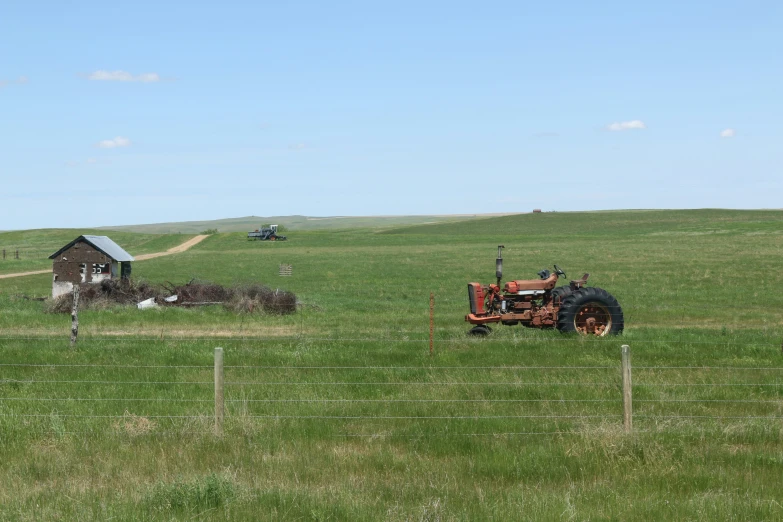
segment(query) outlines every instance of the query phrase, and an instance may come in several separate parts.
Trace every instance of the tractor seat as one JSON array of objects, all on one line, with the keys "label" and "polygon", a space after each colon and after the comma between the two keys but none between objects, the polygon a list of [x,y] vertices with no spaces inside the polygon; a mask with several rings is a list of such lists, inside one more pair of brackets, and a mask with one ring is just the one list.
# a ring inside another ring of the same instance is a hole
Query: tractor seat
[{"label": "tractor seat", "polygon": [[544,279],[522,280],[516,280],[508,282],[504,287],[504,291],[507,293],[511,293],[515,294],[521,291],[532,290],[550,290],[554,288],[557,282],[558,277],[555,273]]}]

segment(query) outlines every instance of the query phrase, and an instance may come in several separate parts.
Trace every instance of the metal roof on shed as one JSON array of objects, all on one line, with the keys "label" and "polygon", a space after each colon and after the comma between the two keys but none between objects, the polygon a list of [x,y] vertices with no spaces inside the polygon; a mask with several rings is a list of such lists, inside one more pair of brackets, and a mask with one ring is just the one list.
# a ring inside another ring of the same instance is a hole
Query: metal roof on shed
[{"label": "metal roof on shed", "polygon": [[85,241],[99,251],[116,261],[123,262],[132,261],[136,260],[132,256],[116,243],[107,236],[83,235],[78,237],[60,249],[48,258],[53,259],[66,250],[81,240]]}]

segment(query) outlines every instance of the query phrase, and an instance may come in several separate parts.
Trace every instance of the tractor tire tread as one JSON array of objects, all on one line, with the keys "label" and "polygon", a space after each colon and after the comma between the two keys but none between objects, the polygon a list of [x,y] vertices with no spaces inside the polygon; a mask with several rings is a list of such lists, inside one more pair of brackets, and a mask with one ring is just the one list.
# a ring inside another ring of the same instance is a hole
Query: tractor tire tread
[{"label": "tractor tire tread", "polygon": [[604,289],[597,287],[585,287],[574,291],[562,298],[557,320],[557,329],[563,333],[577,332],[574,321],[577,312],[583,305],[591,303],[598,303],[606,307],[609,311],[611,318],[611,325],[610,330],[605,334],[618,335],[624,330],[624,318],[622,309],[617,299]]},{"label": "tractor tire tread", "polygon": [[568,285],[565,285],[554,288],[551,292],[552,301],[556,303],[558,301],[562,302],[562,300],[573,292],[573,289]]}]

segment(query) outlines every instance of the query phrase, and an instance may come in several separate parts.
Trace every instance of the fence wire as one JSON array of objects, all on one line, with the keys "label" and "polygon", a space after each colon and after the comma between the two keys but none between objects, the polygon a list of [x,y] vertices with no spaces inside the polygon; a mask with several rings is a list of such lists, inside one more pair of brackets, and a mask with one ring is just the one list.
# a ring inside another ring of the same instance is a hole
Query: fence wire
[{"label": "fence wire", "polygon": [[[618,352],[617,364],[575,365],[469,365],[447,364],[395,365],[229,364],[225,366],[226,422],[255,422],[262,429],[285,429],[285,422],[305,423],[314,428],[327,423],[325,436],[374,438],[423,436],[409,431],[410,427],[425,422],[424,431],[463,436],[564,436],[589,432],[590,427],[622,426],[622,383]],[[212,364],[52,363],[1,361],[5,354],[0,347],[0,431],[22,429],[50,430],[54,421],[66,423],[60,433],[98,434],[117,429],[105,422],[145,420],[182,423],[181,430],[150,428],[150,434],[202,434],[212,429],[215,381],[203,374],[215,370]],[[660,431],[657,422],[682,421],[719,427],[728,423],[755,422],[779,423],[783,418],[783,366],[641,364],[633,368],[633,417],[642,425],[633,431],[646,434]],[[377,339],[311,339],[307,342],[377,342]],[[389,426],[388,431],[371,431],[374,423]],[[253,339],[242,339],[243,349],[252,345]],[[471,423],[476,431],[464,431],[465,423]],[[197,430],[191,430],[193,421],[203,425]],[[216,345],[226,340],[209,338]],[[76,371],[82,379],[69,378]],[[355,377],[366,373],[366,381]],[[408,339],[399,342],[428,342]]]}]

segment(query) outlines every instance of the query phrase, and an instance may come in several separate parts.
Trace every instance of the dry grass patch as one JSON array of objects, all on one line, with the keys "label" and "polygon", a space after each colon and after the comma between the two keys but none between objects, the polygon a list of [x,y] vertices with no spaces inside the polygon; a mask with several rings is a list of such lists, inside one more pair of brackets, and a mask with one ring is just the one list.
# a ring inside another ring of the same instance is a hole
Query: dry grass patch
[{"label": "dry grass patch", "polygon": [[126,410],[123,415],[122,419],[115,421],[112,425],[116,432],[134,436],[147,434],[157,429],[158,423],[146,417],[134,415]]}]

